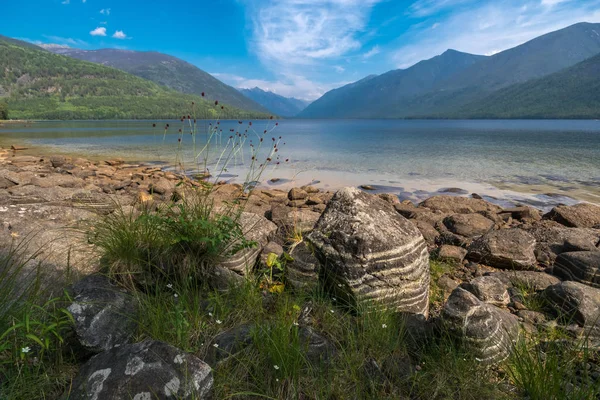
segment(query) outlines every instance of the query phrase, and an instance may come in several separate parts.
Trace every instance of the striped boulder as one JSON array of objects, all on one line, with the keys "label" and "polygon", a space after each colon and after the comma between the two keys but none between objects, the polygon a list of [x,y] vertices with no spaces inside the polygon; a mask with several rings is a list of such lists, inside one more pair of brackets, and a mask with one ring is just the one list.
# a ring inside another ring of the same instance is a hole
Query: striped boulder
[{"label": "striped boulder", "polygon": [[472,351],[479,362],[488,365],[502,361],[510,355],[512,348],[513,341],[517,339],[519,332],[519,326],[517,318],[508,312],[480,300],[473,294],[460,287],[453,291],[443,309],[442,318],[444,325],[454,336],[463,341],[468,348]]},{"label": "striped boulder", "polygon": [[580,251],[563,253],[558,256],[553,267],[553,273],[558,276],[566,280],[575,281],[595,287],[600,289],[600,250],[598,251]]},{"label": "striped boulder", "polygon": [[320,273],[326,285],[336,293],[340,300],[346,301],[351,305],[362,303],[398,311],[428,316],[429,272],[429,263],[427,247],[422,235],[414,225],[395,211],[392,205],[378,197],[361,191],[355,188],[344,188],[336,193],[312,231],[307,238],[312,244],[321,265]]},{"label": "striped boulder", "polygon": [[[218,266],[226,269],[242,276],[246,276],[252,271],[263,248],[269,241],[270,237],[276,232],[277,227],[274,223],[259,215],[247,212],[242,212],[239,221],[244,235],[246,239],[255,242],[256,246],[240,250],[224,258]],[[234,248],[237,243],[233,243],[229,248]]]}]

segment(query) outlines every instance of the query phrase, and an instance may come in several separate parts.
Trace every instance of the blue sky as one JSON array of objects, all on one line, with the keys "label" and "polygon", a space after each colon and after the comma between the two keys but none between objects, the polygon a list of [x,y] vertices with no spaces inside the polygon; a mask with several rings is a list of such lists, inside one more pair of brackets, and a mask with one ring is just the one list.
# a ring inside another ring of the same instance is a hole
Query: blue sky
[{"label": "blue sky", "polygon": [[312,100],[329,90],[372,74],[409,66],[423,59],[431,58],[449,48],[477,54],[494,54],[545,33],[579,22],[600,22],[600,0],[257,0],[35,0],[23,1],[3,0],[0,34],[24,39],[35,43],[58,44],[87,49],[111,47],[134,50],[154,50],[174,55],[192,63],[235,87],[260,87],[283,95]]}]

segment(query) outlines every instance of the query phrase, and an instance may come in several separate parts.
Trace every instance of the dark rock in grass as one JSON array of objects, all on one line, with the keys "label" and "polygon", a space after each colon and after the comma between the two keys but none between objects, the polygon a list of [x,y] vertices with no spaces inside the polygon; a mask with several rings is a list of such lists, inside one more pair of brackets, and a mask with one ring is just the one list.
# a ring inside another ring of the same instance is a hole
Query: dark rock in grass
[{"label": "dark rock in grass", "polygon": [[356,188],[346,188],[337,192],[316,225],[314,231],[308,235],[308,241],[314,245],[315,253],[321,264],[321,274],[330,288],[337,292],[339,297],[351,304],[360,302],[375,303],[380,307],[410,313],[428,315],[429,271],[429,258],[426,244],[421,234],[412,223],[397,213],[390,204],[376,196],[368,194]]},{"label": "dark rock in grass", "polygon": [[509,356],[512,348],[513,341],[517,339],[519,332],[518,319],[508,312],[481,301],[475,295],[460,287],[453,291],[444,307],[442,314],[442,320],[444,324],[453,335],[462,340],[465,344],[474,354],[477,360],[485,364],[493,364],[504,360]]},{"label": "dark rock in grass", "polygon": [[214,367],[233,356],[252,344],[253,340],[251,334],[253,328],[253,324],[245,324],[221,333],[213,339],[207,353],[205,360],[208,364]]},{"label": "dark rock in grass", "polygon": [[525,231],[518,229],[502,229],[504,230],[493,231],[488,233],[476,240],[469,246],[467,258],[473,261],[482,263],[493,267],[509,269],[532,269],[538,264],[534,252],[536,242],[534,237]]},{"label": "dark rock in grass", "polygon": [[[241,276],[247,276],[253,269],[256,263],[257,259],[263,248],[268,242],[277,229],[276,225],[263,217],[253,213],[243,212],[240,217],[239,221],[244,235],[247,240],[254,242],[256,246],[240,250],[231,255],[227,256],[218,266],[232,271]],[[232,250],[236,244],[234,243],[230,247]]]},{"label": "dark rock in grass", "polygon": [[286,266],[286,278],[291,285],[297,289],[310,289],[316,287],[318,283],[318,267],[319,263],[312,250],[306,242],[301,242],[291,250],[290,255],[293,259],[293,261],[288,262]]},{"label": "dark rock in grass", "polygon": [[211,367],[198,358],[162,342],[149,340],[144,342],[119,346],[95,356],[82,366],[73,382],[72,390],[64,396],[65,400],[81,400],[85,399],[104,400],[131,400],[174,399],[207,399],[211,397],[213,378]]},{"label": "dark rock in grass", "polygon": [[442,260],[449,261],[457,263],[461,263],[464,259],[467,254],[467,250],[461,247],[449,245],[442,245],[438,251],[438,257]]},{"label": "dark rock in grass", "polygon": [[535,325],[543,324],[548,321],[546,317],[543,313],[529,310],[519,310],[516,315],[520,318],[525,322]]},{"label": "dark rock in grass", "polygon": [[273,241],[271,241],[264,246],[260,255],[260,262],[264,265],[266,265],[268,256],[271,254],[275,254],[279,257],[280,256],[284,253],[284,251],[283,247],[279,244]]},{"label": "dark rock in grass", "polygon": [[301,189],[297,188],[292,188],[288,193],[288,199],[292,201],[295,200],[304,200],[308,197],[308,193],[305,191]]},{"label": "dark rock in grass", "polygon": [[98,275],[91,275],[74,284],[72,288],[73,303],[67,309],[73,316],[75,323],[75,330],[77,338],[84,348],[93,352],[102,352],[117,346],[129,343],[136,331],[137,327],[138,312],[135,300],[125,291],[111,284],[108,278]]},{"label": "dark rock in grass", "polygon": [[600,206],[588,203],[580,203],[572,206],[561,205],[554,208],[548,213],[544,215],[544,219],[553,220],[567,227],[584,228],[591,228],[600,223]]},{"label": "dark rock in grass", "polygon": [[493,221],[480,214],[454,214],[444,219],[443,222],[447,229],[454,233],[468,238],[472,238],[483,235],[493,229],[495,225]]},{"label": "dark rock in grass", "polygon": [[553,273],[565,280],[577,281],[600,289],[600,251],[569,252],[560,254],[556,260],[553,269]]},{"label": "dark rock in grass", "polygon": [[596,327],[600,326],[600,289],[594,288],[578,282],[566,281],[549,287],[544,292],[545,296],[558,315],[561,320],[567,323],[576,323],[583,327]]},{"label": "dark rock in grass", "polygon": [[318,365],[323,363],[327,364],[332,360],[336,353],[336,349],[332,342],[317,332],[310,326],[301,326],[298,333],[300,341],[300,344],[305,352],[306,357],[312,365]]},{"label": "dark rock in grass", "polygon": [[498,213],[503,210],[498,206],[480,199],[446,195],[442,195],[429,198],[421,203],[420,206],[434,210],[452,214],[471,214],[471,213],[487,211],[494,213]]},{"label": "dark rock in grass", "polygon": [[552,264],[558,255],[565,252],[584,251],[593,251],[598,250],[597,246],[600,241],[600,230],[585,228],[568,228],[554,221],[541,221],[532,225],[527,231],[533,235],[536,240],[536,246],[535,250],[538,261],[547,264]]},{"label": "dark rock in grass", "polygon": [[508,287],[526,288],[535,291],[540,291],[544,290],[548,287],[559,283],[561,281],[556,277],[543,272],[531,271],[501,271],[492,273],[490,275],[495,277],[503,282]]},{"label": "dark rock in grass", "polygon": [[482,276],[474,279],[468,284],[468,290],[476,296],[480,300],[486,303],[502,307],[506,306],[511,301],[506,286],[498,278],[491,276]]}]

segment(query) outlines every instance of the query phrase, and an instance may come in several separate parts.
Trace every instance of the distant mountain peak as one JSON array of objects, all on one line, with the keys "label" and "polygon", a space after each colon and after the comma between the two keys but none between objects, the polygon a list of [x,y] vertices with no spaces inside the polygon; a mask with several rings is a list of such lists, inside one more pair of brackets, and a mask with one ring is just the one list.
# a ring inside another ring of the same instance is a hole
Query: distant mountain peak
[{"label": "distant mountain peak", "polygon": [[309,103],[305,101],[291,97],[284,97],[269,90],[265,90],[257,86],[251,89],[247,88],[239,88],[238,90],[243,94],[261,105],[273,113],[285,117],[294,117],[304,109]]}]

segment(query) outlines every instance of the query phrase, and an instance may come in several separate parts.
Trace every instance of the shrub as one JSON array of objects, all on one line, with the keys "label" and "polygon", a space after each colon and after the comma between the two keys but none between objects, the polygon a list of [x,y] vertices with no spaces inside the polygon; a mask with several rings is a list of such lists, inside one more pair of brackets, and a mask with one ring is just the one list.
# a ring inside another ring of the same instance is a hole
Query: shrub
[{"label": "shrub", "polygon": [[3,102],[0,102],[0,120],[7,120],[9,119],[8,108],[7,104]]}]

